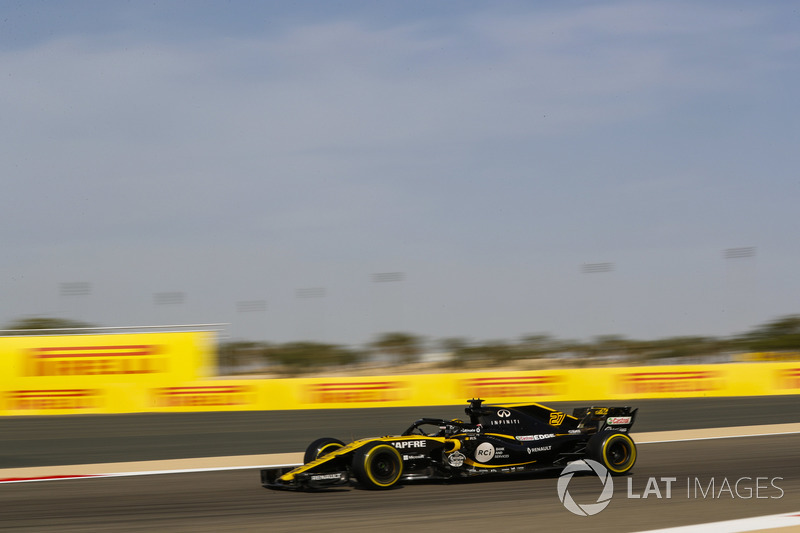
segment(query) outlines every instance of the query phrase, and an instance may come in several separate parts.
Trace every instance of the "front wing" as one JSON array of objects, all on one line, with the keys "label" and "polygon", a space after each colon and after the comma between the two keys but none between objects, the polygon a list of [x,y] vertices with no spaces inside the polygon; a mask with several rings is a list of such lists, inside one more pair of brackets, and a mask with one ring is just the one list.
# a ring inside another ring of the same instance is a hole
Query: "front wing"
[{"label": "front wing", "polygon": [[[357,450],[374,442],[384,442],[392,445],[400,451],[404,465],[405,478],[410,476],[417,477],[437,478],[436,475],[418,475],[420,463],[427,466],[432,462],[431,457],[432,451],[444,447],[445,437],[399,436],[388,436],[384,437],[361,439],[341,447],[306,464],[293,468],[285,467],[261,470],[262,485],[267,488],[295,490],[312,489],[321,489],[348,484],[352,479],[350,468],[353,455]],[[431,474],[435,471],[430,469]]]}]

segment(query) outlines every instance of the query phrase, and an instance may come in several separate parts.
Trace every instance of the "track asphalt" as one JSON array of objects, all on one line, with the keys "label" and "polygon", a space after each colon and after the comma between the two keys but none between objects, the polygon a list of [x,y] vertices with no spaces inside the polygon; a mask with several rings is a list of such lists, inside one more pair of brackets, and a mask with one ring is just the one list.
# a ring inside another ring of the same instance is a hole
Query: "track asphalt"
[{"label": "track asphalt", "polygon": [[[345,489],[322,493],[275,492],[261,489],[257,471],[250,469],[0,485],[0,529],[14,531],[406,531],[423,527],[446,531],[545,531],[555,528],[582,531],[638,531],[800,511],[800,435],[792,434],[710,439],[701,432],[699,440],[643,444],[632,476],[615,478],[614,495],[607,508],[593,517],[571,515],[558,500],[556,474],[509,480],[438,484],[415,484],[388,491]],[[346,440],[362,436],[398,433],[419,416],[460,417],[463,407],[427,408],[173,415],[128,415],[116,417],[8,418],[0,419],[0,467],[7,468],[230,456],[298,452],[312,439],[326,434]],[[640,409],[636,433],[679,430],[674,436],[688,436],[691,429],[800,422],[797,397],[770,397],[629,402]],[[600,490],[597,477],[574,478],[568,487],[576,501],[594,502]],[[569,409],[573,404],[556,404],[556,408]]]}]

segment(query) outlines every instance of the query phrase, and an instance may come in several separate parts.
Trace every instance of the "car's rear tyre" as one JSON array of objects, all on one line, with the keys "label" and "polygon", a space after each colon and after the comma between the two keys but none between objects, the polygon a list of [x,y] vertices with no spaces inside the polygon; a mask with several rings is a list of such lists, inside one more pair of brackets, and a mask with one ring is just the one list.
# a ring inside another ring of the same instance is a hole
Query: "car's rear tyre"
[{"label": "car's rear tyre", "polygon": [[354,454],[352,462],[352,470],[358,480],[363,487],[371,489],[387,489],[396,485],[402,476],[403,468],[402,458],[398,450],[389,444],[381,442],[375,442],[358,449]]},{"label": "car's rear tyre", "polygon": [[345,445],[343,442],[334,438],[325,437],[313,441],[307,448],[304,455],[304,463],[308,463],[341,447]]},{"label": "car's rear tyre", "polygon": [[626,473],[634,466],[637,456],[637,451],[635,443],[630,436],[626,433],[614,431],[604,431],[593,436],[589,441],[587,447],[588,457],[599,462],[613,475],[621,475]]}]

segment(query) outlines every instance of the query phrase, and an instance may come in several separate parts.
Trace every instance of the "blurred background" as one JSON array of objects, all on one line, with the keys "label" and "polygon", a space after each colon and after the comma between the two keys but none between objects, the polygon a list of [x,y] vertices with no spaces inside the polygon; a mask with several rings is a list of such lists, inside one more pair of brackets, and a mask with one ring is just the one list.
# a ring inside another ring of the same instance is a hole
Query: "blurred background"
[{"label": "blurred background", "polygon": [[798,193],[797,12],[789,3],[623,2],[560,4],[517,2],[438,4],[353,2],[175,2],[154,4],[80,1],[5,5],[0,34],[4,119],[0,129],[0,167],[5,192],[0,197],[0,324],[10,330],[45,325],[133,326],[225,323],[221,353],[223,372],[371,364],[422,363],[454,368],[529,360],[545,365],[731,360],[739,353],[798,349]]}]

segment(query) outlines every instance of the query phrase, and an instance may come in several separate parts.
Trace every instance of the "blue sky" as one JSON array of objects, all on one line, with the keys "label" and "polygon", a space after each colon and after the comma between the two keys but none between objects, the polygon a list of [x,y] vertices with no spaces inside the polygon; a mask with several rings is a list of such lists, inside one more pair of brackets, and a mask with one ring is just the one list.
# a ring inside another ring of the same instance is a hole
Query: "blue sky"
[{"label": "blue sky", "polygon": [[[800,38],[798,8],[789,2],[617,2],[33,2],[5,3],[0,24],[0,164],[4,193],[0,198],[0,323],[22,316],[58,315],[110,326],[225,321],[233,337],[280,342],[302,338],[352,344],[367,342],[382,330],[405,330],[433,339],[458,336],[475,340],[508,339],[542,331],[567,339],[615,333],[633,338],[734,334],[781,315],[798,313],[800,163],[798,89]],[[90,282],[90,296],[65,296],[58,289],[63,282]],[[154,305],[154,293],[184,292],[183,304]],[[724,249],[754,246],[755,256],[725,260]],[[372,273],[404,272],[403,282],[373,283]],[[613,272],[585,274],[581,264],[613,262]],[[239,313],[237,302],[265,300],[266,310]],[[324,298],[296,298],[298,288],[325,287]]]}]

